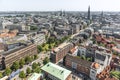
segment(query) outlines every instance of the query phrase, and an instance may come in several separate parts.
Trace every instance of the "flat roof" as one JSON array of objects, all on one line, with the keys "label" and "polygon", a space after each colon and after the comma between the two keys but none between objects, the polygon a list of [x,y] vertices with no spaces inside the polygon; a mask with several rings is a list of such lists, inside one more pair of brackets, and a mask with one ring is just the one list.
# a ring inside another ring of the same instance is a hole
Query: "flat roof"
[{"label": "flat roof", "polygon": [[57,52],[61,49],[68,45],[69,44],[71,43],[69,42],[65,42],[61,44],[53,50],[56,52]]},{"label": "flat roof", "polygon": [[50,62],[49,63],[42,67],[41,69],[46,72],[52,75],[61,80],[66,80],[66,79],[71,73],[72,72],[68,70],[57,65]]},{"label": "flat roof", "polygon": [[30,80],[36,80],[43,74],[34,73],[27,79]]}]

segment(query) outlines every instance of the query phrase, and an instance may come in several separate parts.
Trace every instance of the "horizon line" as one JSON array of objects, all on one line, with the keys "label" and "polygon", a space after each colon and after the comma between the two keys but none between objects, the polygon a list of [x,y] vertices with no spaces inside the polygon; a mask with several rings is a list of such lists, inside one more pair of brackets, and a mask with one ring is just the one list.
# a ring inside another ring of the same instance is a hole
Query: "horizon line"
[{"label": "horizon line", "polygon": [[[13,10],[9,11],[0,11],[0,13],[3,12],[57,12],[61,11],[70,12],[87,12],[87,10],[84,11],[80,10],[82,11],[74,10],[36,10],[32,11],[31,9],[31,11],[27,10],[21,11],[23,10],[15,11],[11,11]],[[89,11],[92,12],[120,12],[120,11],[106,11],[100,10],[102,11],[98,10],[100,11],[96,10],[97,11],[93,10]]]}]

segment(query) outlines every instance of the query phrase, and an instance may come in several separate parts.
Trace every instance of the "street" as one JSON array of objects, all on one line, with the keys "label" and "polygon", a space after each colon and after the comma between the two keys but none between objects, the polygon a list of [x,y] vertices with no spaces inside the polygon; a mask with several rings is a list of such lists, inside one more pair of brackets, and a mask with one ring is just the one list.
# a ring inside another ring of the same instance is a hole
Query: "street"
[{"label": "street", "polygon": [[[26,73],[26,69],[29,67],[31,70],[32,68],[32,63],[36,62],[37,64],[38,62],[42,65],[40,66],[43,66],[43,61],[45,57],[48,57],[49,59],[50,55],[50,51],[49,51],[45,53],[42,53],[42,52],[38,54],[38,59],[37,59],[33,61],[27,65],[24,65],[22,69],[20,70],[23,71]],[[19,78],[19,74],[17,75],[13,78],[10,80],[22,80]]]}]

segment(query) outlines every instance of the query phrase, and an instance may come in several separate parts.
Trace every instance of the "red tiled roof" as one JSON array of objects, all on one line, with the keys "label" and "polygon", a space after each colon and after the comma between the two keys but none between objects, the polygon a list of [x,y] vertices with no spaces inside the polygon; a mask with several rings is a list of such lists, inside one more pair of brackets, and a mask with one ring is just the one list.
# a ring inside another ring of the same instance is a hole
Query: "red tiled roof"
[{"label": "red tiled roof", "polygon": [[69,51],[73,54],[76,50],[76,48],[73,48]]},{"label": "red tiled roof", "polygon": [[97,63],[93,63],[92,66],[93,68],[97,69],[101,66]]}]

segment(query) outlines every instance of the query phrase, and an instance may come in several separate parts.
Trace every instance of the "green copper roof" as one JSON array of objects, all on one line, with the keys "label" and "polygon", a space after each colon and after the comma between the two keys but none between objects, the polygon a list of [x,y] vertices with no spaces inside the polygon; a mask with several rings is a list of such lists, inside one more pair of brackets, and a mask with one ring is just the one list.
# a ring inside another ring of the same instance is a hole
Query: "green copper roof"
[{"label": "green copper roof", "polygon": [[41,78],[39,77],[43,74],[33,73],[32,76],[29,77],[28,80],[37,80],[39,78]]},{"label": "green copper roof", "polygon": [[61,80],[65,80],[68,76],[69,74],[70,76],[71,71],[68,70],[57,65],[50,62],[49,63],[42,67],[41,69],[46,72],[52,75]]}]

